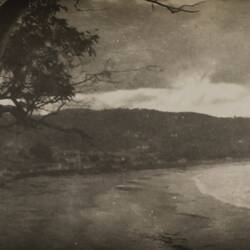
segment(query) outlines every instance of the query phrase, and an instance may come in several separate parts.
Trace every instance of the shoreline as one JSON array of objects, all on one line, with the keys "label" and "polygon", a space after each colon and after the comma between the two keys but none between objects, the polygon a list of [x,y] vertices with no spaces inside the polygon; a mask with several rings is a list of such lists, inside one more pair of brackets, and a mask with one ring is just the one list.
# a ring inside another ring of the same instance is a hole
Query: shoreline
[{"label": "shoreline", "polygon": [[225,164],[234,163],[238,164],[250,162],[250,158],[245,158],[243,159],[226,159],[208,160],[192,161],[188,161],[184,163],[178,162],[166,162],[165,167],[161,166],[151,167],[153,166],[144,167],[138,166],[134,166],[130,168],[119,168],[115,169],[111,167],[110,169],[105,168],[105,169],[100,168],[76,169],[67,168],[61,169],[56,169],[48,168],[43,170],[34,168],[26,171],[22,170],[21,171],[7,170],[0,171],[0,188],[2,188],[7,184],[16,180],[27,178],[37,177],[42,176],[49,176],[53,177],[62,176],[85,175],[112,174],[110,173],[122,173],[134,171],[155,170],[173,169],[185,171],[186,170],[191,169],[193,170],[203,164],[202,168],[206,168],[210,166],[214,167],[219,164]]},{"label": "shoreline", "polygon": [[250,198],[249,196],[250,188],[248,184],[250,179],[250,170],[249,165],[242,164],[244,165],[239,165],[237,170],[233,165],[230,165],[226,168],[213,168],[207,169],[198,175],[193,176],[192,179],[200,192],[204,195],[210,196],[219,201],[229,205],[232,205],[239,208],[248,209],[250,208]]}]

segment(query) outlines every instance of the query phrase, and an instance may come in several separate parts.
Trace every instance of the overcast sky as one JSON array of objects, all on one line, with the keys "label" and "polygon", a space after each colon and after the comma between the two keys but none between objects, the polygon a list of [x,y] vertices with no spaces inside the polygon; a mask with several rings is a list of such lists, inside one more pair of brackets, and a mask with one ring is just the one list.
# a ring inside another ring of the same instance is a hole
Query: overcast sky
[{"label": "overcast sky", "polygon": [[[105,68],[128,72],[113,74],[114,83],[102,82],[86,90],[86,94],[77,96],[83,108],[87,106],[95,109],[124,107],[129,108],[146,108],[167,111],[195,111],[220,116],[250,116],[250,86],[249,82],[250,76],[250,18],[249,14],[250,0],[208,0],[198,7],[201,12],[193,14],[181,13],[174,15],[158,7],[152,10],[151,5],[141,0],[81,0],[79,6],[83,9],[95,9],[95,11],[78,12],[71,9],[67,15],[68,20],[80,30],[93,30],[97,28],[100,38],[97,48],[97,56],[84,68],[90,72],[97,72]],[[175,0],[174,3],[193,3],[196,1],[186,0]]]}]

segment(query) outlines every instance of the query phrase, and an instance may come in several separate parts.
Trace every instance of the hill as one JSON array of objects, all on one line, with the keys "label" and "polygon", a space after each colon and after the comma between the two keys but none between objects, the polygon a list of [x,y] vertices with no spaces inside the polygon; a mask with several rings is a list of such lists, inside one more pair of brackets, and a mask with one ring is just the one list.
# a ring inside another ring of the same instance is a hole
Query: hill
[{"label": "hill", "polygon": [[[218,118],[206,115],[194,113],[170,113],[147,110],[127,110],[123,109],[96,111],[76,109],[62,111],[58,114],[49,118],[48,123],[65,128],[72,128],[71,132],[63,132],[51,128],[29,129],[24,130],[19,127],[15,127],[8,130],[0,130],[0,136],[1,140],[0,145],[0,155],[3,159],[8,158],[19,160],[25,158],[39,160],[49,161],[51,157],[47,150],[64,152],[62,151],[75,150],[87,155],[92,155],[92,159],[98,162],[94,155],[99,155],[100,158],[104,158],[108,155],[117,155],[129,159],[131,165],[139,165],[148,167],[159,164],[165,164],[168,162],[201,160],[212,160],[228,158],[238,159],[250,157],[250,119],[244,118]],[[82,131],[91,137],[91,140],[81,135],[73,130]]]}]

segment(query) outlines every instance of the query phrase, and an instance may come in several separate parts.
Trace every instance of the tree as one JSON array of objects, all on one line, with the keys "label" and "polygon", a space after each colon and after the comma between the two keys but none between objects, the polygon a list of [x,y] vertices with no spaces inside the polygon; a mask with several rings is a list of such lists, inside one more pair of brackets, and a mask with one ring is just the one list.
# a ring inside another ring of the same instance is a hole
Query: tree
[{"label": "tree", "polygon": [[[56,15],[59,11],[68,10],[57,0],[5,0],[0,9],[0,21],[2,24],[0,30],[0,72],[1,76],[0,89],[0,100],[9,100],[13,105],[0,105],[0,115],[7,112],[12,114],[18,122],[27,125],[33,123],[33,114],[49,105],[55,105],[59,108],[72,99],[75,93],[75,86],[72,80],[70,71],[76,64],[78,58],[95,55],[95,45],[98,41],[98,34],[89,31],[81,32],[73,27],[69,26],[66,20],[60,18]],[[177,7],[167,4],[159,0],[141,0],[165,8],[172,13],[183,12],[195,12],[197,11],[189,8],[194,7],[199,3],[191,5],[184,5]],[[93,80],[95,81],[99,79],[98,77],[110,77],[111,72],[105,71],[98,74],[86,74],[86,78],[78,83],[79,84]],[[74,0],[75,6],[78,11],[82,11],[77,7],[80,0]]]},{"label": "tree", "polygon": [[[10,100],[14,106],[1,106],[0,113],[9,112],[15,117],[17,121],[26,124],[30,123],[33,113],[43,108],[49,104],[57,104],[61,106],[74,97],[74,87],[70,73],[70,69],[75,66],[77,57],[91,56],[95,55],[94,45],[98,40],[98,35],[89,31],[81,32],[67,24],[66,20],[57,17],[56,13],[65,8],[56,1],[47,0],[29,1],[26,0],[22,1],[8,0],[3,6],[6,12],[6,5],[14,7],[14,3],[24,2],[21,4],[17,4],[20,11],[15,11],[15,16],[8,23],[10,30],[5,29],[0,33],[1,43],[1,59],[0,70],[1,74],[0,95],[0,100]],[[20,17],[16,16],[22,13]]]}]

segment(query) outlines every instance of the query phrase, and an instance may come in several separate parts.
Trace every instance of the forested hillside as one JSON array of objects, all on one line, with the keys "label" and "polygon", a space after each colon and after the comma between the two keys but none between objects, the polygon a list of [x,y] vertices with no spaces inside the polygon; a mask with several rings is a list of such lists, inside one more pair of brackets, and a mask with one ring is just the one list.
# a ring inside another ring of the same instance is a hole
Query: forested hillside
[{"label": "forested hillside", "polygon": [[[218,118],[196,113],[169,113],[147,110],[113,110],[95,111],[75,109],[61,111],[58,115],[49,117],[48,123],[64,128],[72,128],[72,131],[64,132],[50,128],[23,129],[19,127],[14,127],[7,130],[1,130],[1,153],[2,157],[13,155],[13,157],[33,157],[34,149],[44,148],[52,151],[77,150],[87,154],[98,154],[103,153],[120,155],[130,158],[131,162],[138,162],[148,164],[171,162],[175,161],[204,160],[211,160],[227,158],[248,158],[250,155],[250,119],[242,118]],[[78,133],[77,131],[83,131],[87,136]]]}]

